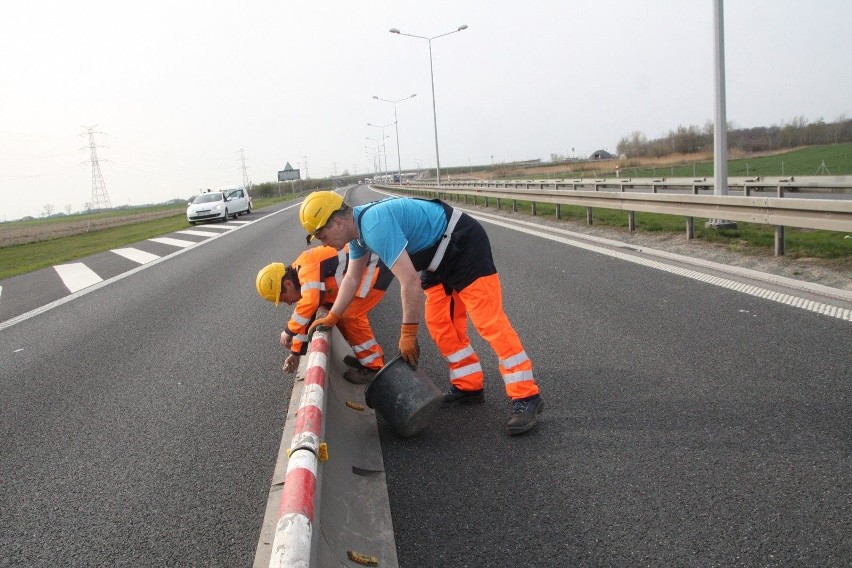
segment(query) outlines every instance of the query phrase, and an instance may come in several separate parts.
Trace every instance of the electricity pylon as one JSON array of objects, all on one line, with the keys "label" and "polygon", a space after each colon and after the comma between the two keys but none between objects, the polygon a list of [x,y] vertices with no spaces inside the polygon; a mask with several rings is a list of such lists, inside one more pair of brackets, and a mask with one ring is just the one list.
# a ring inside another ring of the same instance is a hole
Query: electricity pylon
[{"label": "electricity pylon", "polygon": [[101,171],[97,154],[97,146],[95,142],[95,126],[87,127],[89,140],[90,159],[92,170],[92,206],[94,210],[103,209],[111,209],[111,204],[110,200]]},{"label": "electricity pylon", "polygon": [[247,172],[244,149],[240,148],[241,165],[243,181],[243,186],[246,190],[250,189],[249,186],[249,182]]}]

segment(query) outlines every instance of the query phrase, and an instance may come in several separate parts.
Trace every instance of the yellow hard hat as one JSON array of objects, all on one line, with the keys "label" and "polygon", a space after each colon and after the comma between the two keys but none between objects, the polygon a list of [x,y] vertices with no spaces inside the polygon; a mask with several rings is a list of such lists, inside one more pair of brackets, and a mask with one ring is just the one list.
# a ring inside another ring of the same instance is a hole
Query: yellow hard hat
[{"label": "yellow hard hat", "polygon": [[260,270],[257,275],[256,282],[256,287],[259,295],[264,299],[274,303],[277,307],[280,301],[280,297],[282,289],[282,280],[285,273],[285,265],[282,263],[271,263]]},{"label": "yellow hard hat", "polygon": [[301,223],[308,235],[308,243],[312,239],[315,232],[325,226],[332,214],[343,207],[343,198],[339,195],[331,191],[317,191],[308,195],[304,200],[300,208],[299,217]]}]

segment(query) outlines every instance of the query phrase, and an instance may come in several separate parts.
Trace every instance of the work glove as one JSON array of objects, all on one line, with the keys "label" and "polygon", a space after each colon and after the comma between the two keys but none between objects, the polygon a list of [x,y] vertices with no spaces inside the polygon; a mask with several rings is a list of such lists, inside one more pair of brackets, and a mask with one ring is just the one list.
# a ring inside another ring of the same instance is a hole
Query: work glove
[{"label": "work glove", "polygon": [[329,329],[333,328],[340,320],[340,316],[335,313],[330,311],[327,316],[315,319],[313,323],[309,326],[308,333],[309,341],[316,329],[320,326],[325,327]]},{"label": "work glove", "polygon": [[399,342],[399,349],[401,357],[405,361],[414,369],[416,369],[420,354],[419,346],[417,339],[418,323],[408,324],[403,323],[401,327],[401,334]]}]

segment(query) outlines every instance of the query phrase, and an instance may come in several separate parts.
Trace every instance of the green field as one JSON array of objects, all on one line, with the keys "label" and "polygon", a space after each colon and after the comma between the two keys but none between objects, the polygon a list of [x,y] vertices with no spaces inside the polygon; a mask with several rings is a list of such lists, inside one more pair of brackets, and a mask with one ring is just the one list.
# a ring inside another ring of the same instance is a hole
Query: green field
[{"label": "green field", "polygon": [[[190,227],[185,215],[185,208],[180,208],[175,215],[154,220],[120,226],[57,239],[0,248],[0,280],[81,258]],[[60,218],[8,223],[2,225],[13,226],[67,222],[68,218]],[[289,197],[252,200],[255,209],[293,198]],[[111,213],[98,213],[99,217]],[[124,210],[121,215],[128,214]]]},{"label": "green field", "polygon": [[[733,177],[748,176],[774,177],[781,176],[852,175],[852,143],[822,146],[814,146],[766,156],[728,160],[728,175]],[[614,159],[600,162],[590,161],[562,164],[565,168],[539,177],[554,178],[566,178],[615,177],[615,166],[620,165],[619,177],[647,178],[654,177],[713,177],[714,171],[713,161],[685,161],[670,165],[647,165],[641,160],[626,159],[622,160]],[[537,175],[523,172],[504,176],[509,179],[529,179]],[[466,173],[466,168],[444,168],[449,173]],[[546,162],[538,166],[548,166]],[[482,167],[475,170],[482,171]]]}]

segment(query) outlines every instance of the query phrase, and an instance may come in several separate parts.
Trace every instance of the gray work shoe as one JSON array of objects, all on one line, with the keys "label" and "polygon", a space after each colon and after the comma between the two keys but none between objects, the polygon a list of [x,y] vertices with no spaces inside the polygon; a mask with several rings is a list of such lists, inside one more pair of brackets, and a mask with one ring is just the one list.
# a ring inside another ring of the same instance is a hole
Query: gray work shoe
[{"label": "gray work shoe", "polygon": [[343,376],[345,380],[351,383],[361,385],[370,383],[378,372],[379,371],[364,367],[356,369],[350,369],[344,372]]},{"label": "gray work shoe", "polygon": [[480,404],[484,402],[484,389],[474,390],[476,391],[466,391],[459,389],[452,384],[448,392],[444,394],[442,406],[446,407],[464,404]]},{"label": "gray work shoe", "polygon": [[509,420],[505,427],[505,432],[509,435],[517,435],[528,431],[534,427],[538,421],[538,416],[542,413],[544,406],[544,402],[540,395],[535,395],[522,399],[517,399],[512,401],[512,412]]},{"label": "gray work shoe", "polygon": [[357,358],[351,355],[346,355],[343,359],[343,363],[348,366],[352,368],[357,369],[363,368],[363,366]]}]

